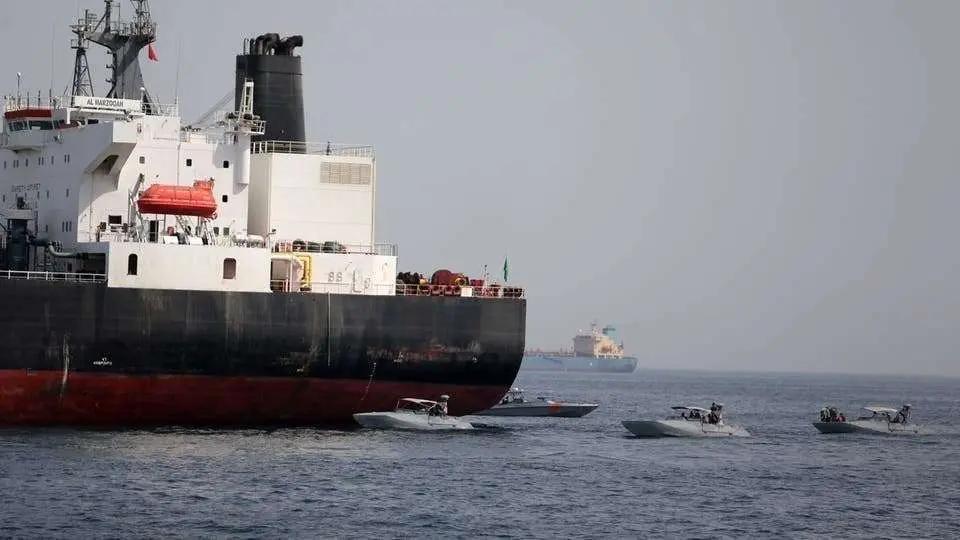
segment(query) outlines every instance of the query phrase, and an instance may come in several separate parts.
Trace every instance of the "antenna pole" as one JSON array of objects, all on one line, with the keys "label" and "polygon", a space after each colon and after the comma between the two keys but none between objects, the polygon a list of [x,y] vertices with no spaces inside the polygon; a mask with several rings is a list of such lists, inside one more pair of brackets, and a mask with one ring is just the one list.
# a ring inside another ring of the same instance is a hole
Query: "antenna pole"
[{"label": "antenna pole", "polygon": [[175,88],[175,104],[179,105],[179,89],[181,70],[182,41],[182,34],[178,38],[177,63],[176,69]]},{"label": "antenna pole", "polygon": [[55,73],[55,61],[56,39],[56,26],[55,24],[52,25],[51,44],[51,59],[50,84],[49,88],[50,96],[50,101],[52,106],[52,90],[54,85]]}]

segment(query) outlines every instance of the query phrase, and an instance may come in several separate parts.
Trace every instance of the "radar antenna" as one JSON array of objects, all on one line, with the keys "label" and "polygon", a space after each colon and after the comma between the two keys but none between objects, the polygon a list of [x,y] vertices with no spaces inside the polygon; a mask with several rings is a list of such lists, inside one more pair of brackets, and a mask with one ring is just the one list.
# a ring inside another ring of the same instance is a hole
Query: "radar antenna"
[{"label": "radar antenna", "polygon": [[[156,40],[156,23],[151,20],[148,0],[133,0],[135,17],[133,21],[125,22],[113,19],[114,0],[104,0],[105,8],[103,16],[94,24],[97,16],[87,10],[84,17],[74,28],[74,33],[78,36],[77,61],[75,65],[75,79],[74,90],[78,88],[77,79],[89,78],[89,71],[86,67],[84,41],[90,41],[108,49],[113,59],[110,66],[111,76],[106,81],[112,85],[106,96],[112,98],[141,100],[144,104],[144,111],[150,114],[155,105],[145,88],[139,62],[139,51]],[[89,85],[92,95],[92,84]]]}]

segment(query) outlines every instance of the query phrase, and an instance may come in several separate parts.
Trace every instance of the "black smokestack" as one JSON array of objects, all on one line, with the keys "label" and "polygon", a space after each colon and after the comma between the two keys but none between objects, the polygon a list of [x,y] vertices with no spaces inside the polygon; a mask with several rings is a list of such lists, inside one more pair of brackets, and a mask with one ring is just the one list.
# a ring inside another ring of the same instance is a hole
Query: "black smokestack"
[{"label": "black smokestack", "polygon": [[236,58],[235,111],[239,108],[243,84],[248,78],[254,82],[253,112],[265,120],[265,134],[253,140],[272,140],[296,142],[305,142],[305,126],[303,102],[301,57],[293,54],[293,48],[303,46],[303,36],[295,35],[282,39],[275,33],[261,35],[249,41],[249,49]]}]

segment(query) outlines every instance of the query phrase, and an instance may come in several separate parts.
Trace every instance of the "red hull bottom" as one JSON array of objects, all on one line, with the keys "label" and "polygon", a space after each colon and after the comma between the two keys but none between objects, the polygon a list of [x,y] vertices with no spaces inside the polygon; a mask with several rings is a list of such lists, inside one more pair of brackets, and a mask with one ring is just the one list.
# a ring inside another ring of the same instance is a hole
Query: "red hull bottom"
[{"label": "red hull bottom", "polygon": [[190,426],[217,427],[341,425],[355,424],[352,413],[391,410],[402,396],[435,399],[445,393],[450,395],[450,415],[464,415],[486,409],[497,403],[507,389],[496,386],[466,386],[423,383],[340,379],[225,377],[170,375],[134,375],[70,373],[64,383],[62,372],[27,372],[23,370],[0,370],[0,426],[63,426],[118,427]]}]

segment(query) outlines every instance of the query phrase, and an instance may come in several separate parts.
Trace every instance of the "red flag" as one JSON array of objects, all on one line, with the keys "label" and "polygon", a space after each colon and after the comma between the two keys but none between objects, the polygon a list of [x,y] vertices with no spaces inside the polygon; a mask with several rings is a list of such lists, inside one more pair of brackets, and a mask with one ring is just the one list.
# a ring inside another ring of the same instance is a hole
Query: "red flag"
[{"label": "red flag", "polygon": [[148,59],[152,61],[157,62],[158,61],[158,57],[153,47],[151,42],[151,44],[148,44]]}]

